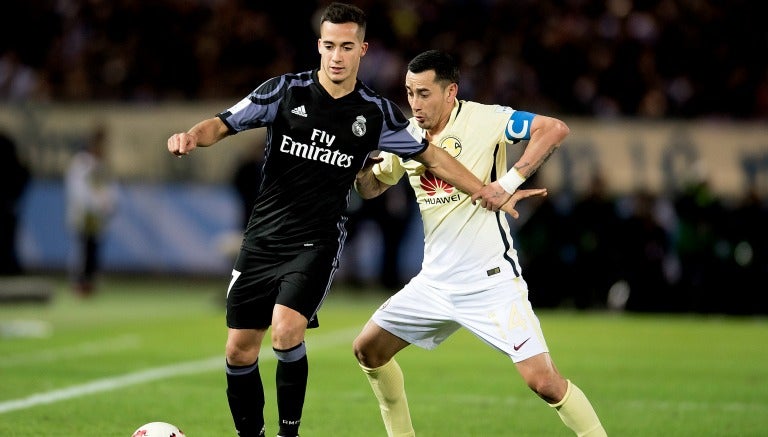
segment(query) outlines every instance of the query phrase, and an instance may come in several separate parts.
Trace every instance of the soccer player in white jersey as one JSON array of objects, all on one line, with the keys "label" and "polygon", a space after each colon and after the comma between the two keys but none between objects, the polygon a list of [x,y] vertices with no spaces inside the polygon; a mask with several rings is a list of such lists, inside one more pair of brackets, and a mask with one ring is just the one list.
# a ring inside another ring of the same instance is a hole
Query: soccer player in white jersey
[{"label": "soccer player in white jersey", "polygon": [[[563,423],[579,436],[605,436],[606,432],[587,397],[575,384],[561,376],[551,358],[538,320],[531,307],[507,220],[502,212],[477,207],[473,198],[458,196],[455,188],[427,171],[422,164],[382,152],[357,174],[355,186],[363,198],[371,198],[383,192],[406,174],[416,194],[424,227],[425,243],[422,270],[375,312],[354,342],[354,352],[379,402],[388,436],[415,436],[407,403],[402,370],[393,356],[410,344],[432,350],[462,326],[490,346],[509,356],[530,389],[556,410]],[[516,190],[522,183],[539,168],[569,133],[568,127],[558,119],[499,106],[457,100],[459,69],[453,58],[444,52],[431,50],[420,54],[409,63],[405,84],[413,116],[409,129],[446,150],[487,184],[484,194],[503,193],[512,204],[525,197],[545,194],[545,190]],[[506,144],[528,140],[524,153],[508,173],[506,166]]]}]

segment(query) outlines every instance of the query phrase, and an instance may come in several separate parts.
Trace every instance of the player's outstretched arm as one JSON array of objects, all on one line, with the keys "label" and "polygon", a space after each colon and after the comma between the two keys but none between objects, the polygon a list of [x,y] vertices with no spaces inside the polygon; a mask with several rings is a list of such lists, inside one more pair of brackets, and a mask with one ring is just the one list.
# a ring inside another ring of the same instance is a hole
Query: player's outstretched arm
[{"label": "player's outstretched arm", "polygon": [[167,144],[169,152],[176,156],[180,157],[188,154],[197,147],[206,147],[214,144],[229,135],[229,131],[226,125],[217,117],[215,117],[199,122],[186,132],[178,133],[173,134],[168,140]]},{"label": "player's outstretched arm", "polygon": [[483,186],[482,182],[462,164],[443,149],[437,146],[430,144],[426,150],[413,158],[424,165],[431,173],[462,191],[471,195],[479,191]]},{"label": "player's outstretched arm", "polygon": [[357,173],[354,185],[354,187],[362,199],[371,199],[381,194],[391,187],[391,185],[381,182],[375,175],[372,169],[374,165],[382,161],[384,158],[378,157],[368,156],[362,169]]},{"label": "player's outstretched arm", "polygon": [[[513,205],[509,210],[502,207],[510,202],[511,195],[503,190],[490,189],[486,186],[472,173],[443,149],[431,144],[426,151],[414,158],[426,166],[430,172],[466,193],[474,193],[472,197],[473,205],[479,199],[483,208],[495,211],[502,209],[517,218],[518,214]],[[527,194],[522,197],[529,197]]]}]

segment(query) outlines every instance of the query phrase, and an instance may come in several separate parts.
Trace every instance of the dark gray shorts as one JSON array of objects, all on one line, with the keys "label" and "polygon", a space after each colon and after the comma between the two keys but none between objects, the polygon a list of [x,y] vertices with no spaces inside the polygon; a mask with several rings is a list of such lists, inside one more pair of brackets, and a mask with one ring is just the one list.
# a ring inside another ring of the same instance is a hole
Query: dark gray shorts
[{"label": "dark gray shorts", "polygon": [[318,327],[317,313],[329,290],[334,275],[338,267],[338,246],[313,246],[300,251],[286,252],[241,250],[236,260],[228,290],[226,304],[227,312],[226,317],[227,327],[239,329],[264,329],[271,325],[274,304],[281,304],[297,311],[309,319],[308,328]]}]

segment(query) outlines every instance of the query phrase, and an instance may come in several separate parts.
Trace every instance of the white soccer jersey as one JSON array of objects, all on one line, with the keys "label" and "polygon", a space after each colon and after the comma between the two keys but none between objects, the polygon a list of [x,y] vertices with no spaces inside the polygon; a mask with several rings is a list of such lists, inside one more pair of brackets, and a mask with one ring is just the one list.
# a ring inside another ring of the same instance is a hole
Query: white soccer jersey
[{"label": "white soccer jersey", "polygon": [[[372,168],[376,176],[382,182],[393,185],[406,173],[413,188],[423,217],[425,243],[421,278],[443,289],[460,289],[469,283],[477,288],[521,276],[521,270],[505,213],[488,211],[478,204],[473,205],[470,196],[431,174],[422,164],[414,160],[405,161],[390,153],[381,153],[384,160]],[[496,180],[507,172],[507,162],[505,130],[514,110],[508,107],[457,100],[448,124],[439,137],[432,142],[446,150],[486,184]],[[409,129],[423,137],[425,133],[412,118]]]}]

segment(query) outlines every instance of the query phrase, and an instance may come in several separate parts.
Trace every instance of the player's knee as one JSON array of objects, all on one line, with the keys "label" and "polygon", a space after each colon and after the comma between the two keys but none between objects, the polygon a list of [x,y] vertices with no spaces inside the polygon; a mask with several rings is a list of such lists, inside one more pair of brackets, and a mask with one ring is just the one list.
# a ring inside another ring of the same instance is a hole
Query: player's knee
[{"label": "player's knee", "polygon": [[359,336],[353,341],[353,353],[360,365],[370,368],[376,368],[386,363],[386,360],[383,360],[382,357],[378,357],[370,342]]},{"label": "player's knee", "polygon": [[274,348],[281,349],[288,349],[294,347],[304,341],[304,337],[306,330],[306,323],[302,324],[292,323],[281,323],[277,325],[273,325],[271,333],[271,341]]},{"label": "player's knee", "polygon": [[254,363],[258,357],[259,349],[257,345],[248,345],[228,341],[226,345],[225,352],[227,363],[236,366],[246,366]]},{"label": "player's knee", "polygon": [[285,350],[293,348],[302,343],[304,340],[303,332],[286,332],[281,334],[274,334],[271,336],[271,340],[273,348],[281,350]]},{"label": "player's knee", "polygon": [[358,362],[362,365],[366,365],[366,355],[364,351],[365,350],[365,346],[362,340],[358,336],[353,342],[353,353]]},{"label": "player's knee", "polygon": [[563,397],[567,389],[567,381],[558,375],[556,374],[549,374],[545,375],[541,375],[526,381],[530,389],[542,399],[549,403],[558,403]]},{"label": "player's knee", "polygon": [[304,341],[308,321],[305,317],[297,312],[291,310],[283,312],[281,317],[273,317],[271,331],[271,341],[274,348],[281,349],[288,349],[294,347]]}]

